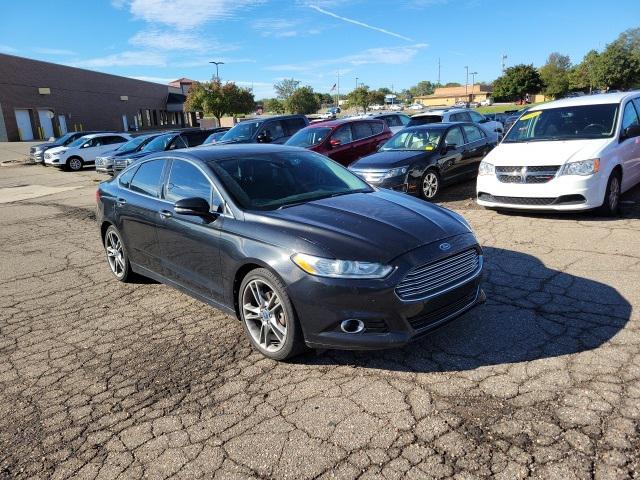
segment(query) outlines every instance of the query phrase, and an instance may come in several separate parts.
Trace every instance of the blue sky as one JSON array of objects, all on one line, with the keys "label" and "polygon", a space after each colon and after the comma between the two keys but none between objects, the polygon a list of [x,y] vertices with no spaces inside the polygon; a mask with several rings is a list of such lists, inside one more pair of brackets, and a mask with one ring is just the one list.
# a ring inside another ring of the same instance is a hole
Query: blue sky
[{"label": "blue sky", "polygon": [[272,84],[280,79],[294,77],[318,91],[328,92],[341,72],[341,93],[354,89],[356,79],[372,87],[406,88],[422,80],[436,81],[440,57],[442,82],[465,82],[465,66],[478,73],[476,81],[491,81],[499,75],[502,54],[507,54],[507,65],[530,62],[539,67],[553,50],[568,54],[576,64],[592,48],[601,49],[624,29],[640,26],[640,9],[636,0],[617,0],[612,2],[563,0],[528,2],[496,0],[421,0],[369,1],[349,0],[87,0],[80,2],[73,0],[28,0],[20,2],[3,2],[0,18],[0,52],[165,83],[181,76],[207,81],[214,72],[209,60],[225,61],[219,73],[222,79],[253,87],[257,98],[273,95]]}]

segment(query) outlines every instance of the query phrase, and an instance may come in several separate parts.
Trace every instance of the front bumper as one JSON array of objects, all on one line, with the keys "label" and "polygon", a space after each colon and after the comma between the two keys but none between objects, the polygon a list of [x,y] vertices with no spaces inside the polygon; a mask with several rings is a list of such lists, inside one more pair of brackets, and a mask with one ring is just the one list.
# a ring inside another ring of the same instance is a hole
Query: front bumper
[{"label": "front bumper", "polygon": [[[441,242],[424,246],[403,255],[392,262],[396,268],[389,277],[379,280],[351,280],[320,278],[302,273],[297,280],[289,285],[288,290],[301,323],[307,345],[313,348],[332,348],[362,350],[381,349],[402,346],[453,320],[484,301],[485,296],[480,286],[482,268],[448,288],[442,288],[429,297],[410,301],[402,300],[396,292],[396,287],[409,271],[416,266],[429,264],[468,249],[480,249],[472,233],[445,239],[453,246],[450,252],[444,253],[437,247]],[[349,319],[359,319],[365,324],[365,330],[360,333],[345,333],[340,328],[340,322]]]},{"label": "front bumper", "polygon": [[566,211],[588,210],[600,207],[603,203],[606,187],[606,178],[603,171],[589,176],[559,175],[544,183],[503,183],[494,175],[482,175],[477,177],[477,203],[486,207],[500,209],[546,210]]},{"label": "front bumper", "polygon": [[37,163],[43,163],[44,161],[44,152],[40,151],[41,152],[30,153],[29,158],[30,162]]},{"label": "front bumper", "polygon": [[59,156],[55,156],[47,157],[45,155],[44,162],[47,165],[57,166],[61,166],[65,164],[61,162],[61,158]]},{"label": "front bumper", "polygon": [[97,157],[95,163],[95,167],[97,172],[101,173],[112,174],[114,173],[114,164],[113,160],[109,159],[110,158]]}]

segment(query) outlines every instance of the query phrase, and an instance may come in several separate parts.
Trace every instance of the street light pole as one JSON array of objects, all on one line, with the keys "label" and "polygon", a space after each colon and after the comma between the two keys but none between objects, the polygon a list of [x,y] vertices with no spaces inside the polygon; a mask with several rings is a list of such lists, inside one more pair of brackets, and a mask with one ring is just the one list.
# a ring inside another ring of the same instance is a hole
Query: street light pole
[{"label": "street light pole", "polygon": [[216,68],[216,79],[219,83],[220,82],[219,71],[219,65],[223,65],[225,63],[220,61],[219,62],[215,61],[211,61],[208,63],[213,64],[215,64]]},{"label": "street light pole", "polygon": [[356,76],[355,86],[356,90],[358,87],[358,82],[359,78],[357,77]]},{"label": "street light pole", "polygon": [[477,71],[476,73],[475,71],[470,73],[472,76],[472,86],[471,97],[471,101],[473,101],[474,93],[475,79],[475,75],[477,75]]},{"label": "street light pole", "polygon": [[468,85],[469,67],[467,66],[465,66],[466,73],[465,90],[465,96],[467,96],[467,101],[468,99]]}]

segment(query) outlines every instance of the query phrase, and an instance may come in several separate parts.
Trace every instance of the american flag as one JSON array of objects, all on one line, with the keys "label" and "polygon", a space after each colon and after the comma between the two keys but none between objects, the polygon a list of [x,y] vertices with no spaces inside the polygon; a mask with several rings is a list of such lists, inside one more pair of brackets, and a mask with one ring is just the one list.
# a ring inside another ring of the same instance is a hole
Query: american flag
[{"label": "american flag", "polygon": [[336,90],[336,88],[337,84],[335,83],[334,83],[330,91],[332,91]]}]

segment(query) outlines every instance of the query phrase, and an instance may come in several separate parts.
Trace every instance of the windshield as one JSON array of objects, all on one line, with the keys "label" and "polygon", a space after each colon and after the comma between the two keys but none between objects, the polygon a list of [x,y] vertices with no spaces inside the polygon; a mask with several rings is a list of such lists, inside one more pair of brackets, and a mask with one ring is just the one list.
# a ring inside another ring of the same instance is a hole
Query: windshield
[{"label": "windshield", "polygon": [[221,140],[222,141],[238,141],[251,140],[258,129],[262,122],[260,121],[246,121],[239,123],[225,133]]},{"label": "windshield", "polygon": [[407,126],[416,126],[428,124],[433,123],[438,123],[442,122],[442,115],[422,115],[420,116],[415,116],[411,118]]},{"label": "windshield", "polygon": [[120,151],[127,151],[134,150],[148,139],[149,137],[145,136],[141,136],[133,139],[123,144],[115,150]]},{"label": "windshield", "polygon": [[302,147],[307,148],[322,143],[331,132],[331,128],[324,127],[322,128],[307,128],[300,130],[287,141],[286,145]]},{"label": "windshield", "polygon": [[312,152],[299,151],[262,154],[210,162],[211,167],[238,204],[244,209],[253,210],[271,210],[339,195],[372,191],[371,187],[342,166],[323,156]]},{"label": "windshield", "polygon": [[502,143],[512,143],[536,141],[548,141],[604,138],[613,136],[618,108],[618,104],[597,104],[591,105],[572,106],[531,111],[521,116],[511,129]]},{"label": "windshield", "polygon": [[174,134],[164,134],[156,137],[144,146],[140,151],[147,152],[152,152],[165,151],[170,142],[174,138]]},{"label": "windshield", "polygon": [[74,133],[67,133],[57,139],[53,142],[54,145],[58,145],[63,146],[67,144],[74,135]]},{"label": "windshield", "polygon": [[436,149],[440,141],[443,129],[418,129],[408,131],[404,130],[398,133],[385,143],[381,151],[404,150],[423,150],[430,151]]},{"label": "windshield", "polygon": [[215,143],[219,141],[223,137],[226,132],[222,131],[223,132],[219,132],[213,133],[207,137],[203,143],[203,145],[206,144]]},{"label": "windshield", "polygon": [[85,137],[81,137],[66,145],[69,147],[78,147],[85,143],[87,140],[87,138]]}]

